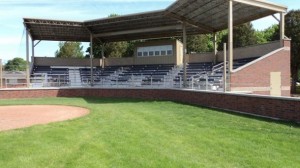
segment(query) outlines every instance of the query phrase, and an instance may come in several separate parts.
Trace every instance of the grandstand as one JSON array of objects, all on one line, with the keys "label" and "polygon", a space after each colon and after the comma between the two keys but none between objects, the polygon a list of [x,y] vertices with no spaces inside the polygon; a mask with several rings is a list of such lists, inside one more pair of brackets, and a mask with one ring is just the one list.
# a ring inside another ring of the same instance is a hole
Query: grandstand
[{"label": "grandstand", "polygon": [[[34,87],[48,86],[65,87],[88,87],[92,84],[91,79],[93,79],[93,86],[101,88],[113,88],[111,87],[126,88],[142,87],[149,88],[183,88],[184,70],[181,52],[177,52],[177,48],[182,48],[182,43],[179,41],[167,40],[155,41],[144,42],[136,46],[136,51],[134,56],[127,58],[106,58],[104,62],[100,59],[94,59],[93,72],[89,66],[89,59],[74,59],[50,58],[36,57],[31,75],[32,81]],[[224,61],[222,57],[224,53],[222,51],[217,53],[217,59],[214,63],[213,53],[191,54],[187,55],[186,75],[187,79],[187,84],[186,88],[190,89],[220,91],[224,91]],[[280,41],[261,45],[257,45],[234,49],[235,58],[233,62],[233,74],[238,73],[244,69],[250,68],[269,58],[276,57],[277,50],[282,51]],[[260,83],[264,80],[258,81],[253,82],[247,82],[247,86],[243,83],[237,85],[238,81],[231,89],[235,91],[242,91],[246,93],[258,93],[269,84]],[[153,49],[159,46],[170,46],[171,51],[169,55],[164,55],[150,56],[150,51],[137,52],[141,47]],[[241,74],[246,78],[254,78],[253,74],[245,73]],[[230,71],[227,66],[226,75]],[[288,59],[283,63],[287,64]],[[269,74],[265,74],[267,79]],[[226,65],[229,65],[227,60]],[[258,85],[264,85],[261,87]]]},{"label": "grandstand", "polygon": [[[163,10],[79,22],[72,21],[24,18],[24,23],[26,30],[26,56],[27,61],[26,84],[31,89],[23,89],[1,90],[0,98],[4,99],[17,98],[58,97],[68,97],[135,98],[151,100],[167,100],[244,113],[299,122],[298,107],[299,101],[292,98],[280,98],[271,96],[290,96],[290,40],[284,36],[284,18],[288,7],[261,0],[178,0]],[[233,49],[233,26],[252,21],[267,16],[274,15],[280,13],[280,40],[265,44]],[[33,53],[41,40],[58,41],[67,41],[90,42],[90,49],[91,57],[87,59],[70,59],[43,57],[38,57]],[[92,43],[96,40],[104,43],[135,40],[139,40],[143,42],[136,45],[134,55],[126,58],[106,58],[102,51],[100,58],[94,58]],[[213,34],[214,52],[206,53],[186,53],[187,36],[196,34]],[[216,32],[228,29],[228,41],[227,45],[228,51],[217,51],[216,40]],[[29,38],[32,40],[31,65],[29,64],[30,50]]]},{"label": "grandstand", "polygon": [[[183,0],[175,2],[165,9],[156,11],[120,16],[112,18],[105,18],[80,22],[29,18],[24,18],[24,24],[26,29],[27,59],[29,64],[29,36],[32,41],[32,66],[27,68],[27,87],[47,87],[51,86],[60,87],[137,87],[178,88],[233,92],[239,92],[272,95],[289,95],[290,89],[290,57],[290,41],[284,37],[284,14],[287,10],[287,7],[266,1],[228,0],[230,1],[216,0],[207,1],[201,0]],[[40,40],[61,41],[76,41],[93,43],[96,39],[105,43],[111,42],[135,40],[145,41],[136,45],[134,56],[127,58],[107,58],[102,54],[100,59],[94,59],[93,48],[91,46],[91,59],[73,60],[35,57],[34,50]],[[266,44],[233,49],[233,26],[271,15],[280,13],[280,37],[279,41]],[[186,36],[195,34],[213,34],[215,51],[210,53],[187,54],[186,49]],[[228,27],[228,52],[216,51],[216,33]],[[182,37],[182,41],[169,40],[175,37]],[[148,39],[166,39],[152,41]]]}]

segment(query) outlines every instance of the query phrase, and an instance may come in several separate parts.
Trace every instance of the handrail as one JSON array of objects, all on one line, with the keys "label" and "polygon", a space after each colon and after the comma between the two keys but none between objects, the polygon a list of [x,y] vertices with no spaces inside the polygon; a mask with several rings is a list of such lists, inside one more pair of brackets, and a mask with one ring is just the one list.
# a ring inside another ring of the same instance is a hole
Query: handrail
[{"label": "handrail", "polygon": [[[223,62],[221,63],[220,63],[212,67],[212,69],[213,73],[216,69],[220,70],[218,69],[223,68],[224,64],[224,62]],[[228,61],[226,61],[226,65],[228,65]]]},{"label": "handrail", "polygon": [[[214,74],[216,71],[223,70],[224,66],[224,62],[222,63],[221,63],[217,65],[212,68],[212,73]],[[226,65],[228,65],[228,61],[226,61]],[[229,67],[227,66],[226,66],[227,68]]]},{"label": "handrail", "polygon": [[207,74],[207,71],[202,71],[196,74],[191,76],[190,79],[194,78],[198,76],[200,77],[201,76]]}]

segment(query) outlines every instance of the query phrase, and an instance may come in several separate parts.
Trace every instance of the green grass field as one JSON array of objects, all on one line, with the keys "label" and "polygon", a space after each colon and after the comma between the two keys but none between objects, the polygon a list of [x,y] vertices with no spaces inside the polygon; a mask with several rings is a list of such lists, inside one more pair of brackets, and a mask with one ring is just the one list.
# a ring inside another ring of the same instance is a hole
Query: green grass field
[{"label": "green grass field", "polygon": [[114,167],[141,168],[147,167],[160,168],[192,167],[196,168],[203,167],[279,167],[277,168],[288,167],[294,168],[300,166],[300,129],[298,125],[267,120],[257,118],[231,114],[219,111],[165,101],[147,101],[115,99],[69,98],[51,98],[47,99],[7,100],[0,100],[0,105],[25,104],[58,104],[79,106],[88,108],[92,111],[88,116],[70,121],[34,126],[29,128],[0,132],[0,168],[69,168],[73,167],[90,168]]}]

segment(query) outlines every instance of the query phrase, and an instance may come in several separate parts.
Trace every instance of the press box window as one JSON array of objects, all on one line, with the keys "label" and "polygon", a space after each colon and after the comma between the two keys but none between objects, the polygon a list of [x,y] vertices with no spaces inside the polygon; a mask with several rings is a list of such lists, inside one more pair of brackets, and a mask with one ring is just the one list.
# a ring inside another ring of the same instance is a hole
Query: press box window
[{"label": "press box window", "polygon": [[148,52],[143,52],[143,56],[148,56]]},{"label": "press box window", "polygon": [[138,52],[138,56],[143,56],[143,53],[142,52]]},{"label": "press box window", "polygon": [[161,51],[161,55],[166,55],[166,51]]},{"label": "press box window", "polygon": [[159,56],[160,54],[160,52],[159,51],[155,51],[155,56]]},{"label": "press box window", "polygon": [[149,56],[154,56],[154,52],[152,51],[150,51],[149,54]]},{"label": "press box window", "polygon": [[172,50],[168,50],[167,53],[167,55],[172,55],[173,53],[173,51]]}]

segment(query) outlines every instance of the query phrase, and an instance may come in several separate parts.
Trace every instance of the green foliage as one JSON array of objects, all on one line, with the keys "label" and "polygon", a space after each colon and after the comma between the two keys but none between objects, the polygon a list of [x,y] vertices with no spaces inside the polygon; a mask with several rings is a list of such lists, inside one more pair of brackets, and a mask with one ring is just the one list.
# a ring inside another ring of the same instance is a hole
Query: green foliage
[{"label": "green foliage", "polygon": [[58,49],[55,53],[55,56],[59,58],[82,58],[84,57],[82,49],[84,48],[82,47],[80,42],[60,42],[59,45],[59,51]]},{"label": "green foliage", "polygon": [[124,42],[124,41],[122,42],[114,42],[106,43],[105,46],[105,56],[108,57],[113,57],[115,58],[120,57],[124,57],[128,47],[128,42]]},{"label": "green foliage", "polygon": [[[100,41],[96,41],[94,42],[93,43],[93,54],[94,58],[101,58],[102,47],[102,43],[98,42]],[[86,50],[86,54],[87,53],[85,57],[88,58],[90,58],[90,48],[89,46]]]},{"label": "green foliage", "polygon": [[7,71],[25,71],[26,69],[26,65],[27,65],[26,61],[22,58],[17,58],[19,57],[15,58],[11,60],[10,60],[5,64],[4,69]]},{"label": "green foliage", "polygon": [[280,39],[280,33],[279,26],[280,25],[276,24],[274,25],[273,25],[265,30],[264,31],[264,36],[267,41],[275,41]]},{"label": "green foliage", "polygon": [[279,31],[279,26],[280,25],[277,24],[273,25],[266,29],[261,31],[255,31],[255,34],[257,38],[257,43],[260,44],[267,43],[267,42],[279,40],[280,36]]},{"label": "green foliage", "polygon": [[[236,48],[257,44],[258,40],[258,39],[256,36],[255,31],[252,25],[253,24],[249,22],[238,26],[235,26],[233,29],[233,47]],[[218,44],[218,50],[223,50],[223,43],[228,43],[228,32],[222,36],[220,41]]]},{"label": "green foliage", "polygon": [[[98,40],[93,43],[93,52],[94,58],[101,58],[102,56],[101,51],[102,53],[102,45],[104,45],[104,55],[106,58],[111,57],[117,58],[124,57],[129,57],[133,56],[134,52],[134,42],[127,41],[119,42],[112,42],[104,43]],[[108,17],[110,18],[120,16],[117,14],[110,14]],[[88,47],[86,51],[88,53],[86,56],[86,57],[90,57],[90,47]]]},{"label": "green foliage", "polygon": [[300,10],[293,10],[289,12],[288,13],[285,17],[286,27],[285,26],[286,33],[285,31],[286,36],[287,36],[292,39],[291,44],[291,70],[293,82],[292,83],[292,92],[295,93],[296,89],[296,82],[298,79],[298,72],[300,65]]},{"label": "green foliage", "polygon": [[257,31],[256,30],[255,35],[257,39],[257,43],[259,44],[263,44],[268,42],[267,41],[265,37],[264,31]]},{"label": "green foliage", "polygon": [[49,98],[45,99],[1,100],[0,105],[19,104],[58,104],[84,107],[90,109],[91,113],[85,117],[72,120],[44,125],[38,125],[27,128],[4,132],[0,132],[0,165],[4,168],[66,168],[121,167],[125,168],[144,167],[155,167],[170,168],[189,167],[193,168],[206,167],[299,167],[300,163],[300,140],[300,128],[286,123],[282,124],[271,121],[225,113],[221,111],[174,103],[166,101],[145,101],[125,99],[70,98]]},{"label": "green foliage", "polygon": [[257,44],[257,39],[255,35],[255,31],[252,25],[252,23],[247,23],[243,24],[234,28],[234,30],[233,30],[235,34],[233,39],[234,41],[233,45],[235,48],[242,47],[250,45]]},{"label": "green foliage", "polygon": [[203,52],[209,52],[213,51],[213,44],[212,35],[192,35],[187,37],[187,52],[189,53],[194,52],[198,53]]},{"label": "green foliage", "polygon": [[[125,42],[126,41],[121,42],[117,42],[103,43],[98,41],[93,43],[93,52],[94,58],[101,58],[102,56],[101,51],[102,53],[102,46],[104,43],[104,56],[107,58],[116,58],[125,57],[129,57],[133,56],[134,52],[134,46],[135,42],[131,41]],[[88,53],[86,56],[88,59],[90,56],[90,47],[88,47],[86,51]]]},{"label": "green foliage", "polygon": [[300,68],[298,71],[298,80],[300,83]]},{"label": "green foliage", "polygon": [[135,45],[137,42],[140,42],[138,41],[128,41],[127,43],[127,47],[125,53],[124,52],[123,57],[132,57],[134,55]]},{"label": "green foliage", "polygon": [[115,13],[113,13],[109,15],[108,18],[112,18],[114,17],[121,16]]}]

